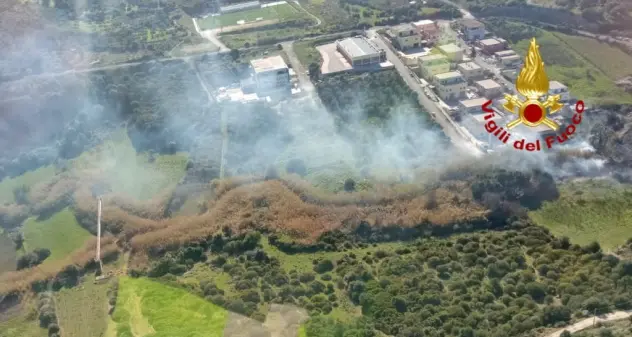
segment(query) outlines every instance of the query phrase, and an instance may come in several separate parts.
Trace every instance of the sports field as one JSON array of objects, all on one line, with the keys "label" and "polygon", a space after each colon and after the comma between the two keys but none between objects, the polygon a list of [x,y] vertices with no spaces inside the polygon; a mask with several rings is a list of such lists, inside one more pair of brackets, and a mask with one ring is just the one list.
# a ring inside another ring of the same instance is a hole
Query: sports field
[{"label": "sports field", "polygon": [[214,16],[209,16],[198,21],[199,28],[204,30],[237,25],[239,21],[243,20],[247,23],[255,21],[259,18],[262,20],[277,20],[280,22],[292,19],[299,18],[305,14],[286,3],[277,5],[225,14]]}]

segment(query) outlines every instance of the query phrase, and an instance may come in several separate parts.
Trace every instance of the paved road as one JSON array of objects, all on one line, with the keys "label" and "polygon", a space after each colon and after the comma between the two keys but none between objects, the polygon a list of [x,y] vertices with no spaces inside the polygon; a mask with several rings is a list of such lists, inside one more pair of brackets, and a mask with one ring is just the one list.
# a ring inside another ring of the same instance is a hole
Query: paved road
[{"label": "paved road", "polygon": [[293,41],[289,41],[281,43],[282,46],[287,55],[293,70],[294,70],[297,75],[301,87],[306,93],[311,93],[315,92],[315,88],[306,72],[307,71],[301,63],[298,58],[293,49]]},{"label": "paved road", "polygon": [[411,89],[416,92],[421,105],[430,112],[434,113],[435,119],[442,127],[445,133],[451,140],[454,145],[458,148],[463,149],[470,153],[483,154],[478,148],[463,137],[444,111],[433,101],[427,96],[418,81],[411,75],[410,70],[379,36],[377,32],[373,30],[367,31],[369,38],[381,48],[385,50],[388,61],[392,63],[401,76]]},{"label": "paved road", "polygon": [[200,30],[199,26],[197,22],[196,18],[192,18],[193,23],[197,33],[201,36],[205,38],[218,47],[220,52],[226,52],[230,50],[230,49],[225,46],[217,37],[217,36],[220,31],[219,29]]},{"label": "paved road", "polygon": [[596,317],[587,318],[574,324],[567,326],[556,331],[544,337],[559,337],[563,331],[567,330],[572,333],[587,329],[592,327],[594,323],[599,322],[613,321],[618,320],[625,319],[632,316],[632,311],[619,311],[611,313],[602,316]]}]

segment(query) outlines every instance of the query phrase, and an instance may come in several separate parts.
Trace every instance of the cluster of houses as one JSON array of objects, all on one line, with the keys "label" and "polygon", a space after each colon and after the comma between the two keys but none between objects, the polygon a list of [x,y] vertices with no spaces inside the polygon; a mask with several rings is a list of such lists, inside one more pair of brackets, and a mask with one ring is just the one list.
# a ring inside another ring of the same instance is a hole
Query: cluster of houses
[{"label": "cluster of houses", "polygon": [[[480,107],[491,99],[494,103],[494,108],[498,113],[496,118],[515,118],[504,113],[502,106],[505,100],[501,99],[502,94],[512,90],[497,82],[494,75],[497,71],[517,69],[522,63],[521,57],[514,51],[510,49],[508,43],[503,39],[489,36],[483,23],[472,19],[464,19],[452,22],[451,27],[467,46],[462,48],[454,43],[439,45],[441,30],[437,24],[429,20],[395,26],[388,31],[388,35],[394,46],[402,51],[402,57],[410,68],[427,81],[436,94],[445,102],[456,103],[455,115],[464,127],[476,138],[483,143],[488,144],[493,141],[489,139],[489,133],[485,131],[484,125],[486,121]],[[550,81],[549,94],[559,94],[564,102],[571,99],[568,89],[565,85],[556,81]],[[547,126],[532,130],[543,136],[551,132]],[[424,51],[416,54],[409,51],[419,49]],[[473,52],[467,54],[468,49]]]}]

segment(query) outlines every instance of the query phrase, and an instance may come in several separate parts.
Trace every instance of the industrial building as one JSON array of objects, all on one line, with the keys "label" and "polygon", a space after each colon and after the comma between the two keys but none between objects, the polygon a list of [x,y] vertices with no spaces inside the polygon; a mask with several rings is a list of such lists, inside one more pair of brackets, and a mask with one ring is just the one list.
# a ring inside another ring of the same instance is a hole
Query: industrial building
[{"label": "industrial building", "polygon": [[429,20],[421,20],[412,24],[417,30],[422,37],[422,39],[432,43],[436,42],[440,36],[440,30],[436,22]]},{"label": "industrial building", "polygon": [[381,49],[364,37],[357,36],[340,40],[336,42],[336,48],[344,57],[350,63],[352,67],[363,66],[382,63],[386,60],[386,55],[385,51]]},{"label": "industrial building", "polygon": [[289,90],[291,89],[291,84],[289,72],[289,68],[282,57],[277,55],[265,58],[252,60],[250,63],[256,88],[257,94],[263,94],[276,91]]},{"label": "industrial building", "polygon": [[482,111],[482,105],[486,103],[490,99],[483,97],[479,98],[477,98],[465,100],[461,100],[459,103],[459,109],[464,113],[470,114],[474,114],[481,113]]},{"label": "industrial building", "polygon": [[401,24],[390,28],[388,32],[391,38],[394,45],[401,50],[406,50],[412,48],[419,48],[421,45],[422,37],[418,30],[411,24],[407,23],[408,24]]},{"label": "industrial building", "polygon": [[439,54],[433,54],[419,57],[419,65],[422,76],[430,80],[435,74],[445,73],[450,71],[450,63],[446,56]]},{"label": "industrial building", "polygon": [[480,94],[484,96],[493,98],[498,96],[502,94],[502,86],[493,80],[489,79],[485,79],[487,80],[482,80],[475,83],[477,90]]},{"label": "industrial building", "polygon": [[557,81],[550,81],[549,84],[549,89],[548,94],[551,95],[560,95],[561,97],[561,101],[567,102],[566,101],[570,100],[570,94],[568,90],[568,87],[561,83]]},{"label": "industrial building", "polygon": [[457,70],[462,73],[465,79],[469,81],[469,80],[473,80],[480,79],[484,74],[484,69],[474,62],[464,62],[466,63],[461,63],[457,66]]},{"label": "industrial building", "polygon": [[494,55],[494,53],[502,51],[506,48],[507,48],[507,42],[503,39],[489,38],[491,39],[486,39],[478,41],[478,45],[485,54],[490,55]]},{"label": "industrial building", "polygon": [[261,7],[261,3],[258,1],[251,1],[249,2],[239,3],[220,7],[220,11],[219,9],[220,14],[224,14],[241,11],[252,9],[262,8]]},{"label": "industrial building", "polygon": [[442,45],[437,48],[440,52],[444,55],[452,62],[458,62],[462,61],[463,57],[463,50],[453,43],[450,44]]},{"label": "industrial building", "polygon": [[484,25],[480,22],[476,20],[470,19],[462,19],[457,23],[459,31],[462,33],[464,38],[469,41],[479,40],[484,39],[486,33]]},{"label": "industrial building", "polygon": [[444,100],[453,100],[458,99],[464,96],[467,89],[467,83],[460,72],[456,71],[434,75],[434,85],[436,86],[438,95]]}]

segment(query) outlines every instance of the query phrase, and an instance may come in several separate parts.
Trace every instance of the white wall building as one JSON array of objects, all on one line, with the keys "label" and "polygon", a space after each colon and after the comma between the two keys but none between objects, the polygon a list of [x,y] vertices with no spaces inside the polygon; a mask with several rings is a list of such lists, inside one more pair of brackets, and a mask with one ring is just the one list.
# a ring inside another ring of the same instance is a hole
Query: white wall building
[{"label": "white wall building", "polygon": [[489,99],[484,97],[480,97],[482,98],[477,98],[465,100],[461,100],[459,103],[459,110],[465,114],[478,114],[482,113],[482,105],[489,101]]},{"label": "white wall building", "polygon": [[562,101],[566,101],[570,100],[571,97],[567,86],[557,81],[550,81],[549,84],[549,90],[548,94],[551,95],[560,95]]},{"label": "white wall building", "polygon": [[466,80],[474,80],[479,78],[483,76],[484,69],[474,62],[464,62],[466,63],[461,63],[457,65],[457,70],[462,73]]},{"label": "white wall building", "polygon": [[252,1],[248,2],[240,3],[220,7],[220,13],[223,14],[241,11],[252,9],[261,8],[261,3],[258,1]]},{"label": "white wall building", "polygon": [[437,74],[434,77],[434,83],[437,89],[438,95],[444,100],[453,100],[458,99],[464,96],[467,89],[467,83],[462,74],[456,70],[452,72]]},{"label": "white wall building", "polygon": [[482,80],[475,83],[475,85],[479,93],[487,97],[496,97],[502,94],[502,86],[495,81],[490,79],[485,79],[487,80]]},{"label": "white wall building", "polygon": [[370,65],[371,64],[378,64],[384,62],[386,59],[386,55],[385,51],[379,48],[365,37],[357,36],[340,40],[336,42],[336,48],[347,60],[353,67]]},{"label": "white wall building", "polygon": [[289,89],[291,85],[289,69],[283,58],[280,56],[273,56],[265,58],[252,60],[250,63],[252,68],[257,92],[262,93],[273,91]]}]

